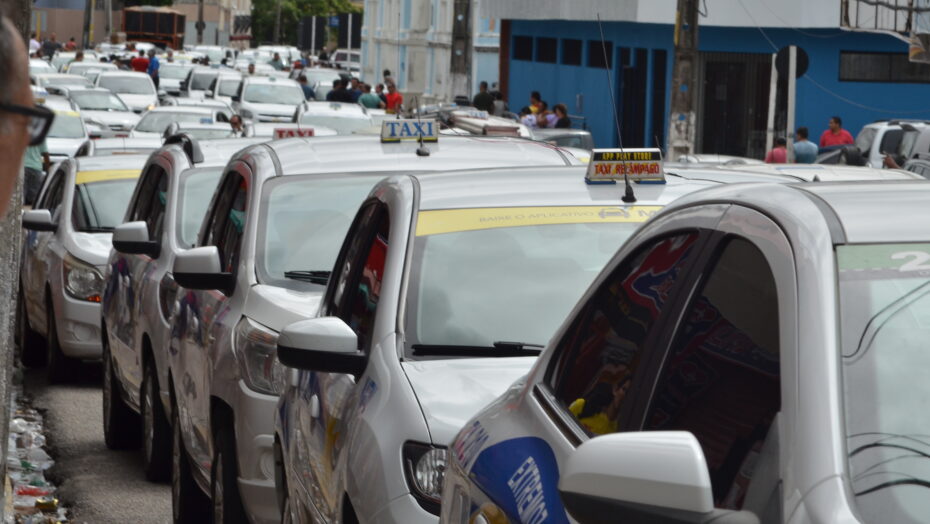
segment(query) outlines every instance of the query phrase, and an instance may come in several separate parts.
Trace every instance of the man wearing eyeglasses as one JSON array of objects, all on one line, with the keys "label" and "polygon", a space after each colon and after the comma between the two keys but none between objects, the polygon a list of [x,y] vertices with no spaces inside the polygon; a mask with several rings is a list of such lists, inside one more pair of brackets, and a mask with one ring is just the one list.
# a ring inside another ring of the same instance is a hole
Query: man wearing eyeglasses
[{"label": "man wearing eyeglasses", "polygon": [[24,41],[11,22],[5,17],[0,16],[0,160],[0,201],[0,214],[5,213],[22,164],[15,159],[23,159],[26,146],[43,144],[54,115],[48,108],[35,106],[32,93],[29,85],[27,55]]}]

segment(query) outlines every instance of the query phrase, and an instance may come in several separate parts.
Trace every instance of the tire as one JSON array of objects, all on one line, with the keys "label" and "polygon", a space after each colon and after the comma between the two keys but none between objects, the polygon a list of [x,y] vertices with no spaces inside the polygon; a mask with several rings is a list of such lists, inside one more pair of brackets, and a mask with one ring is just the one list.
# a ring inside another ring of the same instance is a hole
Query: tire
[{"label": "tire", "polygon": [[40,367],[45,365],[46,355],[44,349],[44,341],[40,335],[30,328],[28,321],[24,296],[21,288],[18,294],[17,311],[17,340],[20,350],[20,358],[21,362],[25,367],[34,368]]},{"label": "tire", "polygon": [[198,524],[209,522],[210,516],[210,502],[193,479],[189,458],[183,443],[177,405],[175,404],[172,410],[171,479],[172,489],[172,518],[174,524]]},{"label": "tire", "polygon": [[65,356],[62,351],[57,331],[57,324],[54,313],[54,307],[49,299],[47,314],[46,359],[46,369],[47,379],[50,384],[58,384],[63,383],[74,377],[76,360]]},{"label": "tire", "polygon": [[215,435],[213,464],[211,479],[211,498],[213,510],[213,524],[247,524],[244,508],[238,486],[237,477],[238,468],[237,466],[235,438],[231,428],[219,428]]},{"label": "tire", "polygon": [[149,360],[144,367],[144,372],[141,396],[141,402],[143,466],[146,477],[149,481],[157,482],[169,480],[171,473],[171,456],[172,434],[159,394],[158,383],[154,364]]},{"label": "tire", "polygon": [[103,425],[105,441],[107,447],[114,450],[138,448],[140,437],[140,421],[138,415],[130,409],[123,399],[117,379],[114,375],[112,363],[106,331],[104,329],[102,334],[103,396]]}]

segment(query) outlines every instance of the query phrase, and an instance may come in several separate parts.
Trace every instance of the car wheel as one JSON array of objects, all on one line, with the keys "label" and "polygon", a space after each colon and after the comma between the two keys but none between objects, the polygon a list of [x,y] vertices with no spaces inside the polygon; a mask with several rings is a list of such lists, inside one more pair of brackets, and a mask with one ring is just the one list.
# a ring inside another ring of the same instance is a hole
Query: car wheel
[{"label": "car wheel", "polygon": [[193,478],[189,459],[183,443],[177,405],[175,403],[172,410],[171,480],[172,486],[172,516],[174,524],[198,524],[209,521],[210,515],[209,502]]},{"label": "car wheel", "polygon": [[141,398],[142,421],[143,433],[143,465],[146,477],[149,481],[161,481],[170,479],[170,465],[172,436],[166,415],[160,398],[156,375],[155,366],[151,363],[146,363],[144,373]]},{"label": "car wheel", "polygon": [[61,349],[60,343],[57,331],[57,324],[54,313],[54,309],[49,299],[47,316],[46,357],[46,369],[47,379],[50,384],[60,384],[73,377],[75,360],[64,355]]},{"label": "car wheel", "polygon": [[21,289],[18,294],[17,311],[17,337],[20,350],[20,359],[23,365],[27,367],[40,367],[45,365],[45,353],[43,350],[43,341],[40,335],[30,328],[28,321],[24,297]]},{"label": "car wheel", "polygon": [[105,329],[102,334],[103,395],[103,424],[105,443],[109,449],[129,449],[137,447],[139,442],[139,423],[137,415],[127,406],[120,392],[118,381],[113,372],[112,359]]},{"label": "car wheel", "polygon": [[238,487],[235,439],[231,428],[222,428],[217,431],[215,438],[213,466],[211,480],[211,495],[213,510],[213,524],[247,524],[245,512]]}]

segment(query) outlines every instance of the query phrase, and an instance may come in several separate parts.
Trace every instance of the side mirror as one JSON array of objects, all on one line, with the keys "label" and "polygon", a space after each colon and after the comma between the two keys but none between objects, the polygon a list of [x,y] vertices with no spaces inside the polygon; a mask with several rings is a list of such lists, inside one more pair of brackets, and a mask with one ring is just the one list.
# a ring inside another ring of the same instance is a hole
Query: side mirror
[{"label": "side mirror", "polygon": [[594,438],[583,443],[570,455],[560,477],[559,490],[564,505],[569,514],[581,524],[594,524],[617,522],[759,524],[758,516],[750,512],[715,509],[710,478],[704,455],[696,438],[690,432],[670,431],[666,432],[634,432],[613,434]]},{"label": "side mirror", "polygon": [[157,92],[157,97],[161,99],[167,97],[168,95],[167,91],[160,89]]},{"label": "side mirror", "polygon": [[234,95],[230,97],[233,103],[234,102],[240,102],[240,96],[236,95]]},{"label": "side mirror", "polygon": [[46,209],[32,209],[24,212],[22,216],[22,228],[37,231],[55,231],[58,225],[53,222],[50,211]]},{"label": "side mirror", "polygon": [[232,273],[223,272],[220,263],[219,250],[214,246],[206,246],[191,249],[177,254],[173,264],[172,274],[175,281],[179,286],[192,289],[210,290],[214,289],[229,292],[234,288],[234,278]]},{"label": "side mirror", "polygon": [[367,364],[367,356],[357,349],[358,341],[356,333],[339,317],[321,317],[295,322],[285,327],[278,338],[277,357],[283,365],[294,368],[321,372],[342,373],[359,376],[363,373]]},{"label": "side mirror", "polygon": [[146,255],[152,258],[158,258],[160,254],[160,243],[149,239],[147,224],[143,221],[136,221],[118,225],[114,230],[112,238],[112,243],[115,249],[119,252],[127,254],[137,254]]}]

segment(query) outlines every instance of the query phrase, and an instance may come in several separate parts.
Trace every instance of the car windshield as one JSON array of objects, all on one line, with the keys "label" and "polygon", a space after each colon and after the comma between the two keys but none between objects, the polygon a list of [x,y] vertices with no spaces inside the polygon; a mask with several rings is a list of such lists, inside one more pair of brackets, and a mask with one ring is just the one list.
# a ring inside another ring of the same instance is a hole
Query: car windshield
[{"label": "car windshield", "polygon": [[212,119],[211,115],[198,112],[186,112],[180,109],[177,111],[162,111],[156,112],[150,111],[143,116],[134,129],[138,131],[145,132],[163,133],[169,125],[175,122],[182,123],[206,123],[202,121],[205,119],[212,123]]},{"label": "car windshield", "polygon": [[230,79],[220,81],[219,89],[218,92],[219,96],[235,96],[242,82],[242,79]]},{"label": "car windshield", "polygon": [[857,136],[855,140],[855,145],[864,155],[868,155],[876,136],[877,132],[876,128],[864,127]]},{"label": "car windshield", "polygon": [[200,73],[195,72],[192,77],[190,88],[192,90],[207,90],[212,82],[218,74],[218,71],[210,71],[206,72]]},{"label": "car windshield", "polygon": [[126,208],[136,186],[138,170],[132,174],[122,175],[117,179],[103,180],[80,184],[76,186],[72,216],[75,229],[83,231],[111,230],[122,223]]},{"label": "car windshield", "polygon": [[246,86],[243,98],[244,102],[293,105],[299,104],[305,100],[303,92],[299,86],[292,84],[261,83],[257,84],[253,83]]},{"label": "car windshield", "polygon": [[77,113],[65,112],[56,112],[55,116],[48,134],[48,138],[82,138],[86,136],[85,130],[81,118]]},{"label": "car windshield", "polygon": [[331,271],[350,225],[360,205],[375,183],[383,177],[364,175],[342,175],[332,176],[311,175],[280,177],[270,180],[263,189],[256,258],[257,271],[260,282],[295,289],[321,289],[321,284],[286,278],[285,272],[314,271]]},{"label": "car windshield", "polygon": [[95,91],[81,92],[71,92],[71,99],[83,110],[114,111],[130,111],[121,99],[109,92]]},{"label": "car windshield", "polygon": [[91,85],[89,80],[85,77],[73,75],[68,75],[66,76],[56,76],[43,78],[40,82],[41,86],[73,86],[90,87]]},{"label": "car windshield", "polygon": [[412,358],[417,346],[438,346],[493,347],[497,341],[517,341],[528,344],[544,345],[610,258],[639,225],[658,210],[657,205],[633,208],[582,206],[578,207],[526,207],[419,211],[406,311],[407,354]]},{"label": "car windshield", "polygon": [[924,523],[930,511],[930,422],[922,416],[930,402],[930,387],[926,386],[926,371],[930,366],[930,352],[926,349],[930,334],[930,244],[842,245],[836,249],[839,280],[843,389],[845,411],[846,449],[851,484],[860,515],[869,523]]},{"label": "car windshield", "polygon": [[155,89],[150,79],[143,77],[113,76],[104,75],[99,78],[99,87],[106,88],[115,93],[122,94],[130,94],[155,95]]},{"label": "car windshield", "polygon": [[311,69],[304,72],[308,79],[308,83],[312,84],[316,84],[318,83],[331,86],[333,81],[341,79],[341,76],[337,73],[331,71],[319,70],[313,70]]},{"label": "car windshield", "polygon": [[356,131],[369,128],[373,125],[372,120],[366,116],[357,114],[344,116],[332,115],[315,115],[311,113],[305,113],[300,116],[299,123],[309,125],[310,127],[317,126],[325,127],[334,130],[341,135],[351,134]]},{"label": "car windshield", "polygon": [[181,80],[185,78],[193,66],[189,65],[171,64],[167,64],[161,63],[159,69],[159,76],[164,79],[172,79]]},{"label": "car windshield", "polygon": [[177,229],[178,241],[181,246],[186,248],[195,246],[202,222],[213,193],[217,186],[224,167],[208,168],[190,170],[182,179],[179,189],[178,204],[179,214],[177,222]]}]

